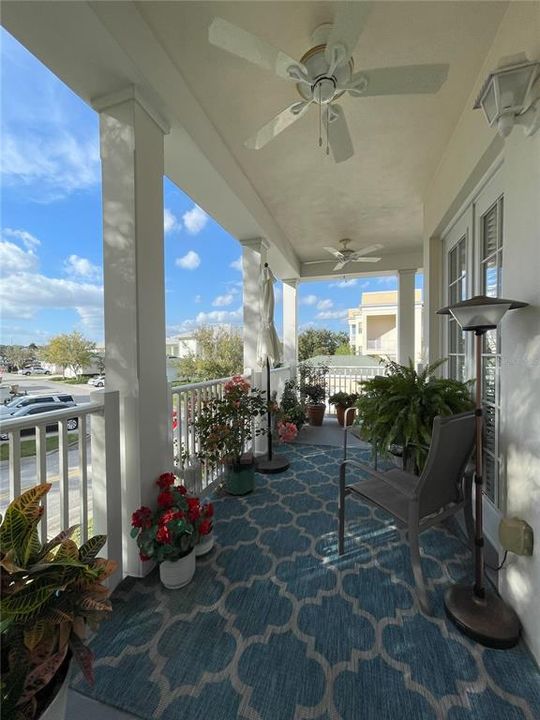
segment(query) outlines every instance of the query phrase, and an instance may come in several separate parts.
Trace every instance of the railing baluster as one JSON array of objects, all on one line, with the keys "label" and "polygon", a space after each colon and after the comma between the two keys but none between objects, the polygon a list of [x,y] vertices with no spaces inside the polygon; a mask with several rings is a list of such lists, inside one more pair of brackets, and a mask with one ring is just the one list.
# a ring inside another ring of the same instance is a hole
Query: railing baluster
[{"label": "railing baluster", "polygon": [[86,542],[88,538],[88,478],[87,455],[87,427],[86,416],[82,415],[79,419],[78,456],[79,454],[79,471],[80,481],[79,485],[80,505],[80,514],[81,542]]},{"label": "railing baluster", "polygon": [[21,466],[21,450],[20,431],[17,430],[10,434],[9,435],[9,479],[10,501],[21,494],[21,474],[20,470]]},{"label": "railing baluster", "polygon": [[68,447],[67,424],[67,420],[60,420],[58,424],[59,454],[59,471],[60,493],[60,505],[61,527],[65,529],[69,527],[69,468]]},{"label": "railing baluster", "polygon": [[[41,425],[36,427],[35,432],[36,454],[36,474],[37,484],[45,484],[47,481],[46,426]],[[47,495],[42,498],[43,513],[40,524],[40,534],[42,542],[46,542],[48,533],[48,518]]]}]

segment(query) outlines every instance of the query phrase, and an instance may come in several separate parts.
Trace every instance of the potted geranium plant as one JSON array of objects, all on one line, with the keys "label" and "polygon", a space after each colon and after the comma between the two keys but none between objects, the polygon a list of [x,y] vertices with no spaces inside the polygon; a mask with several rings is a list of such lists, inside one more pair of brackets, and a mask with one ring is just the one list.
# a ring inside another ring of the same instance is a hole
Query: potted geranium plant
[{"label": "potted geranium plant", "polygon": [[352,410],[346,415],[346,422],[347,426],[352,425],[356,414],[356,409],[354,405],[359,397],[357,393],[337,392],[330,396],[329,402],[336,407],[337,418],[339,425],[343,427],[345,424],[345,410],[352,408]]},{"label": "potted geranium plant", "polygon": [[197,517],[193,523],[195,531],[195,553],[197,557],[207,554],[212,548],[214,544],[213,524],[214,508],[212,502],[202,502],[198,497],[194,499],[198,502],[198,512],[194,513]]},{"label": "potted geranium plant", "polygon": [[285,382],[277,417],[279,421],[294,424],[299,433],[306,419],[305,410],[302,405],[298,396],[298,384],[296,379],[290,379]]},{"label": "potted geranium plant", "polygon": [[326,378],[329,370],[328,366],[320,364],[316,365],[306,362],[299,365],[300,373],[300,389],[301,395],[305,402],[308,420],[310,425],[317,426],[321,426],[323,422],[326,407],[325,403],[326,393]]},{"label": "potted geranium plant", "polygon": [[70,527],[49,541],[40,542],[37,526],[43,513],[42,499],[52,486],[46,483],[26,491],[8,505],[0,530],[1,602],[1,677],[2,717],[20,720],[55,719],[64,718],[71,658],[77,662],[87,680],[93,684],[93,652],[85,645],[86,627],[96,630],[99,624],[111,611],[108,590],[102,582],[116,571],[117,565],[114,561],[96,557],[106,541],[105,535],[94,536],[78,547],[73,538],[79,526]]},{"label": "potted geranium plant", "polygon": [[252,452],[247,452],[248,445],[253,438],[266,432],[266,428],[255,422],[267,413],[267,404],[262,391],[252,388],[249,382],[241,376],[235,376],[224,385],[223,397],[214,397],[203,402],[197,419],[194,425],[199,439],[199,456],[202,461],[212,466],[224,465],[225,487],[230,494],[242,495],[252,491],[254,487],[255,466]]},{"label": "potted geranium plant", "polygon": [[141,560],[146,561],[152,559],[158,562],[161,582],[168,589],[179,589],[191,582],[195,571],[195,546],[197,539],[195,524],[200,516],[200,499],[188,497],[186,487],[176,484],[177,479],[173,472],[161,474],[156,483],[160,490],[157,499],[157,509],[153,510],[143,505],[133,513],[131,534],[137,541]]}]

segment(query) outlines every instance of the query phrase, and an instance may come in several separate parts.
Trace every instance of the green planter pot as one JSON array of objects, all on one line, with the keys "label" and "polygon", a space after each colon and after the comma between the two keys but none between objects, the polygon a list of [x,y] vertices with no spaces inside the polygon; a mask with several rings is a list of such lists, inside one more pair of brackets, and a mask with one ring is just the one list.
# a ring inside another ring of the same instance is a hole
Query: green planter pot
[{"label": "green planter pot", "polygon": [[228,493],[235,495],[244,495],[253,491],[255,486],[255,467],[254,463],[236,466],[230,465],[225,465],[225,487]]}]

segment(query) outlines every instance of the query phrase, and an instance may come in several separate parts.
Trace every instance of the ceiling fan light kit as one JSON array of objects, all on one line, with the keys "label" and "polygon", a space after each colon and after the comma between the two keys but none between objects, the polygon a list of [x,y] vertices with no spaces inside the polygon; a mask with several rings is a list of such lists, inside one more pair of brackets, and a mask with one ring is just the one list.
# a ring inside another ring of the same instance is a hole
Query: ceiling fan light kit
[{"label": "ceiling fan light kit", "polygon": [[378,68],[353,74],[354,65],[352,55],[371,9],[371,2],[338,3],[333,23],[326,23],[317,27],[312,35],[313,46],[297,61],[260,38],[220,18],[214,18],[209,28],[209,43],[273,73],[286,80],[295,82],[302,101],[296,101],[280,112],[244,143],[250,149],[259,150],[301,117],[313,104],[317,106],[319,117],[319,148],[323,145],[323,126],[326,138],[326,155],[331,149],[335,163],[345,162],[355,153],[343,109],[336,101],[347,93],[354,98],[382,95],[436,93],[446,80],[448,65],[441,64]]}]

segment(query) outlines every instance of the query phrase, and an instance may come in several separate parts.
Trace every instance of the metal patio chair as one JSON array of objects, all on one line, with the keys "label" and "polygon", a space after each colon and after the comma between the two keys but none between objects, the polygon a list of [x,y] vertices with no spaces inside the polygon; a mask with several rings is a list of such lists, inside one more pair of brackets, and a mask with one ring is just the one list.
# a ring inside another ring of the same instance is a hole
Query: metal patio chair
[{"label": "metal patio chair", "polygon": [[[395,519],[398,526],[407,530],[412,568],[420,605],[426,613],[430,612],[429,603],[422,570],[419,545],[419,534],[426,529],[448,518],[463,509],[469,541],[473,542],[473,525],[471,500],[472,474],[466,470],[474,445],[475,437],[475,415],[473,410],[459,414],[445,417],[438,416],[434,419],[431,443],[424,469],[419,477],[396,468],[380,472],[363,463],[347,458],[340,465],[338,514],[339,518],[338,540],[339,554],[344,554],[345,510],[345,497],[352,492],[390,513]],[[346,472],[349,467],[360,469],[368,477],[353,485],[346,485]]]}]

